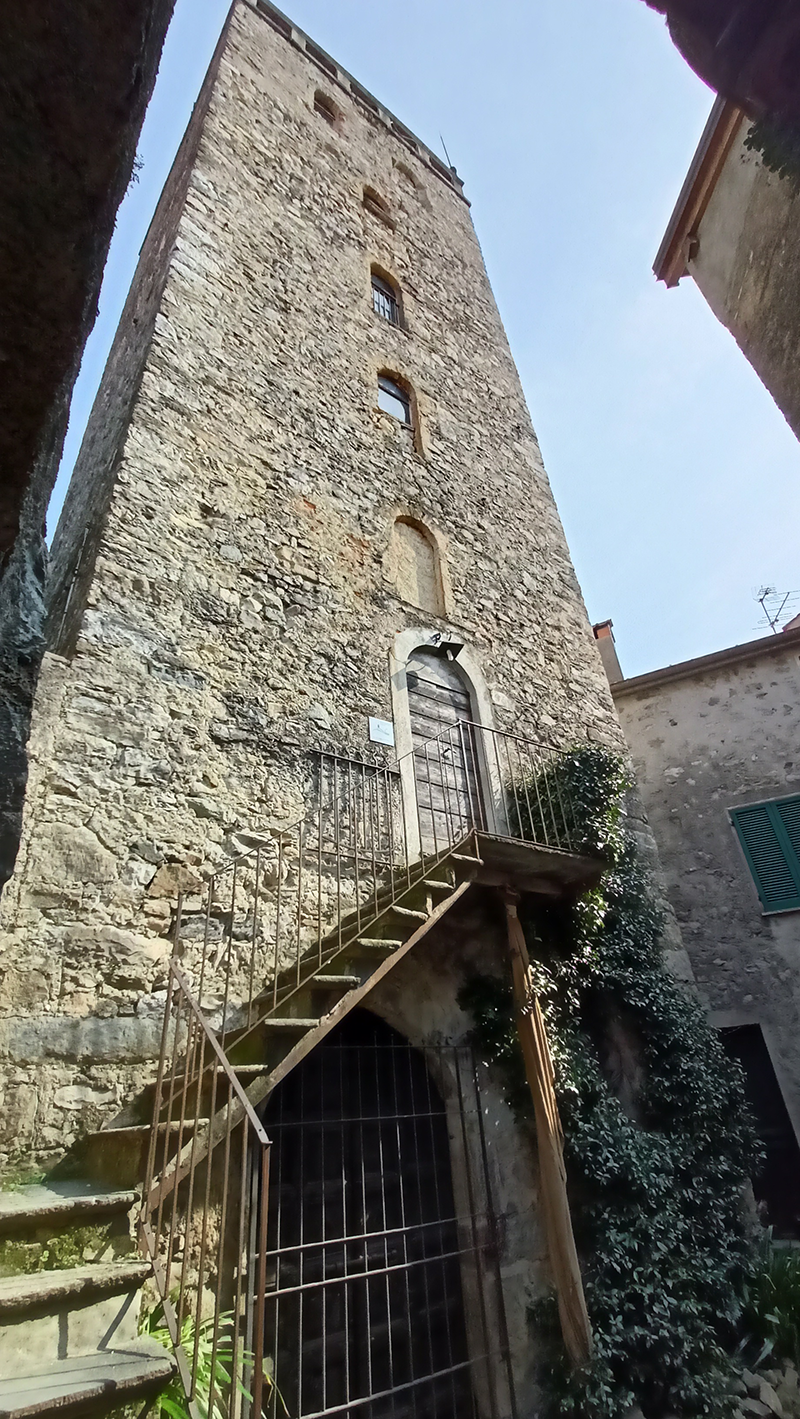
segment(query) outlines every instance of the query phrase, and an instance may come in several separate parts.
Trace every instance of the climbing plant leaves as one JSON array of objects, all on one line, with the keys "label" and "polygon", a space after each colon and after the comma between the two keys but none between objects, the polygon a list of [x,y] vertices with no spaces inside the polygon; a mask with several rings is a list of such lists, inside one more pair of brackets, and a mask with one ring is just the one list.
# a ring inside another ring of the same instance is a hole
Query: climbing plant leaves
[{"label": "climbing plant leaves", "polygon": [[[670,973],[663,962],[661,913],[622,806],[629,784],[622,760],[604,748],[590,745],[565,757],[560,788],[574,806],[576,831],[583,847],[601,852],[609,864],[600,886],[569,905],[529,899],[521,915],[554,1057],[573,1217],[596,1348],[590,1369],[572,1373],[564,1360],[552,1298],[533,1306],[533,1319],[547,1343],[543,1374],[553,1413],[575,1419],[620,1419],[635,1402],[650,1419],[676,1414],[717,1419],[729,1412],[729,1360],[754,1252],[744,1199],[746,1181],[760,1158],[739,1068],[726,1057],[695,996]],[[459,1000],[474,1020],[478,1047],[501,1073],[507,1101],[520,1118],[529,1119],[532,1108],[514,1028],[510,987],[501,979],[478,977],[465,984]]]}]

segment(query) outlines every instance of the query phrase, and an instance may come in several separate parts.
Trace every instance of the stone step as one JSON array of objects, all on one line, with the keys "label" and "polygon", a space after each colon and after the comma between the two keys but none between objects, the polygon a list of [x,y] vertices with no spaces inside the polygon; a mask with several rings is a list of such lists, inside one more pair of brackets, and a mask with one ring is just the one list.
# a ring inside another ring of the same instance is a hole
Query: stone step
[{"label": "stone step", "polygon": [[396,903],[392,903],[389,909],[392,914],[411,921],[426,921],[428,918],[428,913],[424,911],[420,911],[402,906]]},{"label": "stone step", "polygon": [[[151,1130],[149,1123],[102,1128],[84,1137],[75,1148],[73,1166],[79,1169],[81,1175],[99,1187],[122,1189],[135,1187],[143,1181],[146,1169]],[[167,1152],[170,1157],[177,1146],[180,1125],[177,1119],[168,1124],[159,1121],[158,1158],[162,1158],[163,1140],[168,1126],[170,1134]],[[192,1118],[184,1121],[182,1138],[184,1143],[196,1127],[201,1127],[209,1120]]]},{"label": "stone step", "polygon": [[110,1345],[121,1350],[137,1340],[141,1287],[153,1269],[146,1261],[98,1262],[58,1271],[41,1271],[3,1278],[0,1283],[0,1404],[6,1393],[6,1382],[20,1375],[29,1375],[34,1364],[43,1370],[61,1360],[75,1359]]},{"label": "stone step", "polygon": [[100,1411],[112,1405],[125,1404],[162,1388],[175,1371],[175,1362],[169,1352],[155,1342],[141,1339],[120,1348],[98,1351],[90,1355],[59,1360],[52,1364],[0,1383],[0,1419],[47,1419],[51,1416],[77,1416]]},{"label": "stone step", "polygon": [[320,974],[315,976],[305,983],[307,988],[311,989],[316,988],[334,989],[339,988],[344,992],[361,984],[361,977],[353,974],[327,975]]},{"label": "stone step", "polygon": [[151,1271],[150,1263],[142,1261],[131,1262],[104,1262],[60,1270],[39,1272],[0,1279],[0,1323],[29,1311],[51,1310],[60,1308],[67,1299],[81,1305],[98,1296],[138,1289]]},{"label": "stone step", "polygon": [[266,1016],[259,1022],[259,1026],[271,1031],[303,1032],[315,1028],[319,1023],[319,1018],[301,1017],[276,1017]]},{"label": "stone step", "polygon": [[379,950],[388,955],[403,944],[402,940],[383,938],[359,937],[345,948],[348,953],[356,954],[360,951],[370,952]]},{"label": "stone step", "polygon": [[431,890],[450,892],[454,891],[454,884],[441,880],[426,878],[424,881],[424,887]]},{"label": "stone step", "polygon": [[64,1182],[25,1186],[9,1191],[0,1193],[0,1238],[37,1229],[44,1226],[62,1227],[98,1221],[129,1212],[137,1199],[137,1193],[129,1189],[100,1191],[85,1182]]}]

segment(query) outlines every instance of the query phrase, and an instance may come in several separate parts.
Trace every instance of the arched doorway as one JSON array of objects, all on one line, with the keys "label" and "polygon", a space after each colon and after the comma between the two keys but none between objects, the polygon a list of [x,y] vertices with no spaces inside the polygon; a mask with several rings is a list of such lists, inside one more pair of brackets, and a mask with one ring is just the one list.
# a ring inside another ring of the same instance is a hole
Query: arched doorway
[{"label": "arched doorway", "polygon": [[263,1121],[272,1141],[269,1200],[265,1353],[273,1358],[269,1416],[350,1416],[360,1419],[474,1419],[478,1415],[462,1293],[462,1262],[468,1254],[455,1204],[445,1106],[421,1054],[381,1020],[366,1011],[355,1011],[275,1090],[266,1107]]},{"label": "arched doorway", "polygon": [[461,837],[473,827],[485,828],[486,818],[480,771],[478,730],[469,689],[456,662],[433,649],[425,647],[413,651],[406,668],[408,702],[414,757],[414,772],[421,838],[425,848],[439,850]]}]

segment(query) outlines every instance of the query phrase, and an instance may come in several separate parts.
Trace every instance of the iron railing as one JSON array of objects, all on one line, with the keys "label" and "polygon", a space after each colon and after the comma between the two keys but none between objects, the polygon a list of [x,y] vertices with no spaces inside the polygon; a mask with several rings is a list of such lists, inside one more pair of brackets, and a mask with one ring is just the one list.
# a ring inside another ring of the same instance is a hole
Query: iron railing
[{"label": "iron railing", "polygon": [[256,836],[255,845],[210,875],[200,893],[179,900],[141,1218],[141,1238],[154,1273],[193,1419],[245,1419],[275,1401],[263,1351],[267,1208],[257,1203],[268,1196],[270,1141],[246,1090],[247,1080],[265,1073],[264,1040],[255,1033],[271,1016],[292,1014],[292,998],[364,935],[386,936],[393,908],[454,853],[477,859],[481,834],[512,838],[559,851],[573,850],[577,838],[560,754],[517,736],[462,720],[389,765],[326,750],[312,754],[312,788],[302,822]]},{"label": "iron railing", "polygon": [[562,851],[575,851],[578,835],[562,767],[565,755],[521,737],[462,720],[431,740],[417,745],[392,765],[332,752],[313,752],[312,796],[302,822],[264,834],[256,845],[209,876],[200,895],[182,902],[178,947],[184,974],[192,981],[197,1004],[216,1029],[222,1029],[220,1013],[225,999],[227,1030],[239,1031],[280,1010],[290,998],[452,852],[467,844],[477,831]]},{"label": "iron railing", "polygon": [[432,740],[419,742],[399,763],[407,794],[414,802],[418,840],[424,850],[440,853],[474,830],[551,849],[573,852],[580,849],[580,836],[566,770],[570,756],[517,734],[500,731],[469,720],[458,720]]},{"label": "iron railing", "polygon": [[[152,1263],[154,1277],[192,1419],[236,1419],[249,1412],[258,1417],[267,1405],[271,1380],[264,1366],[264,1298],[266,1282],[266,1212],[252,1205],[253,1196],[266,1195],[269,1184],[270,1141],[258,1115],[247,1098],[240,1075],[232,1067],[177,960],[172,957],[140,1218],[141,1247]],[[220,1031],[224,1035],[230,980],[227,972]]]}]

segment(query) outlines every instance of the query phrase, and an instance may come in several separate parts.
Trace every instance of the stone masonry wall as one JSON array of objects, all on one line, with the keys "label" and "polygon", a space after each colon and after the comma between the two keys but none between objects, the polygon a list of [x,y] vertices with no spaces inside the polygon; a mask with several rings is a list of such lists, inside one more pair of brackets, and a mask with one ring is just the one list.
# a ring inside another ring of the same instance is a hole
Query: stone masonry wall
[{"label": "stone masonry wall", "polygon": [[717,1025],[759,1023],[763,1028],[795,1127],[800,1131],[800,1042],[796,1024],[800,1002],[800,912],[763,915],[755,886],[729,817],[729,808],[800,792],[800,633],[765,639],[758,651],[735,662],[689,670],[667,682],[614,687],[616,704],[634,760],[640,792],[655,837],[668,889],[699,988]]},{"label": "stone masonry wall", "polygon": [[12,8],[6,13],[0,67],[0,127],[5,135],[0,156],[0,306],[3,328],[3,378],[0,387],[0,769],[0,889],[11,874],[20,839],[27,770],[26,748],[35,686],[45,642],[46,512],[59,466],[72,393],[86,339],[94,323],[103,271],[118,209],[131,178],[139,132],[156,77],[161,49],[173,9],[172,0],[132,0],[118,11],[95,0],[79,0],[68,6],[49,0]]},{"label": "stone masonry wall", "polygon": [[796,185],[766,170],[758,155],[743,147],[748,125],[743,123],[700,224],[698,249],[688,268],[715,314],[730,331],[778,405],[796,436],[800,437],[800,197]]},{"label": "stone masonry wall", "polygon": [[[366,748],[367,716],[392,717],[387,656],[396,632],[433,623],[469,645],[482,662],[499,724],[556,745],[595,737],[622,748],[622,738],[466,204],[456,185],[259,13],[237,3],[206,111],[146,360],[118,364],[115,396],[131,413],[120,419],[102,392],[85,440],[56,556],[68,568],[84,547],[84,567],[70,606],[76,631],[48,656],[37,702],[24,836],[16,871],[4,895],[0,1048],[7,1073],[5,1155],[41,1158],[115,1112],[152,1062],[163,992],[167,937],[177,885],[237,850],[237,833],[294,822],[302,811],[302,774],[275,773],[276,755],[302,757],[319,738],[354,749]],[[454,607],[448,622],[401,601],[384,572],[393,519],[401,512],[444,532]],[[377,408],[377,372],[393,370],[411,383],[418,408],[418,438]],[[401,286],[407,329],[393,327],[372,312],[370,263],[390,273]],[[335,127],[313,109],[317,87],[331,94],[343,115]],[[367,183],[388,203],[391,226],[361,205]],[[179,164],[161,210],[168,210],[186,172]],[[117,350],[136,341],[124,325]],[[114,418],[119,445],[103,432]],[[138,318],[134,296],[123,319]]]}]

